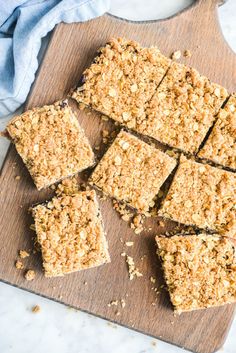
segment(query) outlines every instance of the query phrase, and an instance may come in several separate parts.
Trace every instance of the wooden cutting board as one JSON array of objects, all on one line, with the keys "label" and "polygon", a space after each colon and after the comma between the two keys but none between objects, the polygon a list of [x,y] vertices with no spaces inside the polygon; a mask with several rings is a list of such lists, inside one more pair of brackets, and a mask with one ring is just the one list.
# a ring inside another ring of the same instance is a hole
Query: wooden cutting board
[{"label": "wooden cutting board", "polygon": [[[47,190],[38,192],[21,160],[16,153],[15,148],[11,145],[2,170],[0,180],[1,189],[0,198],[1,211],[0,216],[0,279],[5,282],[118,323],[196,352],[207,353],[213,352],[222,346],[232,320],[234,309],[233,305],[183,314],[175,318],[167,293],[163,289],[158,295],[152,288],[161,286],[163,281],[154,241],[155,234],[160,234],[174,225],[169,222],[164,228],[157,225],[157,218],[149,219],[146,226],[152,226],[152,230],[137,236],[117,214],[113,209],[110,200],[100,202],[109,244],[112,263],[101,267],[69,275],[63,278],[47,279],[43,277],[40,254],[32,255],[24,261],[26,267],[36,270],[36,279],[30,283],[24,280],[23,271],[15,270],[14,265],[19,249],[32,249],[34,233],[28,229],[33,220],[27,211],[31,205],[51,197],[52,191]],[[103,45],[111,37],[123,36],[136,40],[145,46],[157,45],[166,56],[178,49],[182,51],[189,48],[193,57],[180,60],[193,66],[213,80],[223,85],[231,92],[236,89],[236,61],[235,56],[223,39],[217,18],[217,0],[202,0],[175,16],[166,20],[136,23],[105,15],[99,18],[82,24],[60,25],[56,28],[26,105],[26,109],[36,106],[51,103],[66,96],[71,87],[77,83],[85,67],[89,65],[96,53],[97,48]],[[101,130],[114,128],[113,123],[102,121],[96,113],[89,114],[78,111],[80,121],[93,146],[101,144]],[[119,256],[124,250],[131,256],[144,276],[130,281],[124,257]],[[109,301],[125,298],[126,305],[123,309],[119,306],[108,306]],[[134,241],[134,246],[127,248],[122,241]],[[150,275],[158,279],[155,284],[151,283]],[[21,176],[20,180],[14,179],[17,175]]]}]

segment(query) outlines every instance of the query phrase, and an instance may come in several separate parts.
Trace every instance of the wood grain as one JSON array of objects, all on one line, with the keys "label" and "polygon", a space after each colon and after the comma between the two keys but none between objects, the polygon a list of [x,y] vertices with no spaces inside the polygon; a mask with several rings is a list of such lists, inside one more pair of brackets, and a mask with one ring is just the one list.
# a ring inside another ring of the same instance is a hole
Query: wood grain
[{"label": "wood grain", "polygon": [[[51,197],[52,193],[47,190],[38,192],[21,160],[17,155],[15,149],[11,145],[2,170],[0,180],[1,187],[0,200],[1,209],[0,218],[0,257],[1,261],[0,272],[1,280],[16,286],[94,314],[199,353],[208,353],[216,351],[223,343],[233,317],[234,305],[184,314],[178,317],[174,317],[167,293],[163,291],[157,296],[151,288],[155,286],[149,280],[150,275],[157,277],[157,288],[163,283],[159,262],[155,254],[154,236],[172,227],[171,222],[164,228],[158,227],[156,218],[149,220],[147,224],[152,226],[152,230],[140,236],[135,236],[125,222],[120,220],[113,208],[110,200],[100,202],[108,239],[112,263],[101,267],[55,279],[47,279],[43,277],[40,254],[36,254],[25,260],[26,268],[33,268],[38,273],[34,282],[28,282],[24,279],[22,271],[15,270],[14,265],[19,249],[32,249],[34,233],[28,229],[33,220],[27,212],[30,205]],[[236,90],[236,61],[235,56],[222,37],[217,17],[217,6],[220,1],[202,0],[174,17],[160,21],[132,23],[107,15],[85,23],[68,25],[60,24],[55,31],[25,109],[52,102],[66,96],[71,87],[76,85],[85,67],[92,61],[97,49],[113,36],[123,36],[139,41],[143,46],[157,45],[166,56],[178,49],[182,51],[189,48],[193,57],[180,60],[193,66],[213,80],[223,85],[230,91]],[[93,147],[101,142],[101,130],[105,128],[115,128],[111,122],[104,122],[94,113],[89,115],[84,112],[79,112],[79,119]],[[145,276],[129,282],[127,269],[124,258],[119,255],[124,250],[135,259],[136,264]],[[107,307],[111,300],[125,298],[126,308]],[[125,241],[132,240],[136,244],[131,248],[126,248],[120,240],[120,236]],[[16,175],[22,176],[19,181],[15,180]],[[115,315],[118,308],[120,315]],[[146,255],[143,261],[139,258]]]}]

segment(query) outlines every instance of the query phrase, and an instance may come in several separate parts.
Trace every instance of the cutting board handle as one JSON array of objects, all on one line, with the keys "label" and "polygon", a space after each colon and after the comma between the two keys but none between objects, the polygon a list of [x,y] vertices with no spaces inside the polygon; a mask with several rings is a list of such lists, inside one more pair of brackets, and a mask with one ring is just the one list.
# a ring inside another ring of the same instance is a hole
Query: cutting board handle
[{"label": "cutting board handle", "polygon": [[207,20],[209,11],[214,12],[216,9],[217,8],[227,2],[227,0],[196,0],[193,4],[174,15],[170,17],[169,18],[169,19],[179,15],[185,14],[184,15],[188,14],[189,15],[194,14],[194,16],[196,12],[201,13],[201,15],[203,18],[203,19]]}]

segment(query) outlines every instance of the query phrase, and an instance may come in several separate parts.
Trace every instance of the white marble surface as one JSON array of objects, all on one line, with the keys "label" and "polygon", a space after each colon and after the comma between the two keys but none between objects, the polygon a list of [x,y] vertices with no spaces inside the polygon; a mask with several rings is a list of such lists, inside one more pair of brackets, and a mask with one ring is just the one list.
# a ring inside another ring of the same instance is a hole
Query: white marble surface
[{"label": "white marble surface", "polygon": [[[73,310],[59,304],[23,291],[0,282],[0,353],[40,353],[44,352],[71,353],[92,353],[96,352],[107,353],[147,353],[151,352],[180,353],[185,351],[181,349],[125,328],[114,325],[85,313]],[[190,4],[192,0],[162,0],[158,1],[154,0],[113,0],[110,12],[118,16],[134,20],[148,20],[166,17]],[[219,9],[220,21],[224,35],[232,49],[236,52],[236,0],[230,0]],[[223,349],[224,353],[236,353],[236,321],[235,319]],[[7,142],[0,138],[0,165],[4,158],[7,147]],[[41,312],[37,314],[32,314],[31,309],[36,303],[41,306]],[[0,119],[0,130],[4,127],[9,117]]]}]

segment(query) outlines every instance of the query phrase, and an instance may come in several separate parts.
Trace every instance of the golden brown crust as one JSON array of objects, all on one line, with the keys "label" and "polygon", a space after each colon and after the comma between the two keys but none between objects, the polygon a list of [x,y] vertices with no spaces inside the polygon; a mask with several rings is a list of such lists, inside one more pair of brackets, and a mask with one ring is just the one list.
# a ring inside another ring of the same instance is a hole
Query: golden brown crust
[{"label": "golden brown crust", "polygon": [[171,66],[167,73],[148,105],[146,111],[146,118],[136,127],[139,132],[152,137],[164,143],[182,150],[193,153],[197,152],[200,145],[215,120],[215,115],[219,110],[228,95],[226,89],[214,83],[212,83],[205,77],[199,74],[197,70],[175,62]]},{"label": "golden brown crust", "polygon": [[203,234],[198,235],[192,235],[186,236],[178,235],[168,238],[157,236],[156,240],[158,248],[157,252],[161,259],[165,277],[171,300],[176,312],[181,313],[181,312],[207,308],[232,303],[236,301],[236,249],[233,240],[215,235]]},{"label": "golden brown crust", "polygon": [[11,137],[16,147],[17,151],[26,165],[38,189],[44,188],[62,179],[77,173],[82,170],[94,164],[94,154],[84,133],[76,117],[67,103],[67,101],[59,102],[52,105],[35,108],[26,112],[10,121],[7,127],[7,130]]},{"label": "golden brown crust", "polygon": [[83,77],[85,82],[83,86],[77,89],[72,95],[73,98],[108,116],[118,122],[125,125],[130,128],[135,128],[136,120],[145,118],[145,104],[150,100],[156,89],[166,72],[171,62],[172,61],[160,53],[156,47],[144,48],[134,41],[119,38],[110,40],[108,44],[101,49],[100,55],[96,58],[94,63],[84,72]]},{"label": "golden brown crust", "polygon": [[106,239],[104,233],[101,217],[95,191],[91,190],[79,191],[73,195],[63,195],[60,197],[55,197],[45,205],[39,205],[33,208],[33,216],[35,221],[37,240],[41,247],[44,268],[46,277],[61,276],[68,273],[101,265],[110,261]]},{"label": "golden brown crust", "polygon": [[187,159],[181,155],[180,163],[166,198],[158,214],[165,217],[187,225],[194,225],[203,229],[209,229],[220,232],[225,235],[236,238],[236,214],[235,210],[236,202],[236,174],[216,168]]},{"label": "golden brown crust", "polygon": [[210,160],[216,163],[220,164],[225,167],[236,169],[236,94],[233,94],[228,101],[223,109],[220,110],[216,123],[205,144],[197,156]]},{"label": "golden brown crust", "polygon": [[96,167],[90,179],[91,183],[100,189],[106,194],[120,201],[124,201],[125,203],[141,212],[148,211],[149,207],[154,206],[154,199],[158,192],[161,186],[172,171],[176,164],[176,160],[170,157],[164,153],[134,136],[122,130],[116,138],[111,146],[105,154],[100,162]]}]

